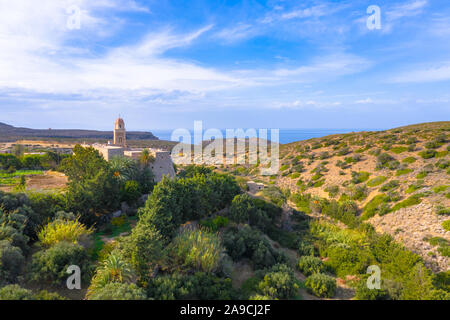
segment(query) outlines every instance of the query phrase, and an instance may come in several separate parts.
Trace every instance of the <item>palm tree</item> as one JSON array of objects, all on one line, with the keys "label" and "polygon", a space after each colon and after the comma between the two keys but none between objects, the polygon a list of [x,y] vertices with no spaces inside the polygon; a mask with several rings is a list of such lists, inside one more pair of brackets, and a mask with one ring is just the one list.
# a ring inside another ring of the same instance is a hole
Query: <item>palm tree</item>
[{"label": "palm tree", "polygon": [[144,149],[142,152],[139,160],[142,166],[147,167],[150,163],[154,161],[154,156],[151,154],[150,153],[148,149]]},{"label": "palm tree", "polygon": [[102,263],[102,264],[97,270],[96,274],[92,279],[91,284],[86,295],[88,297],[95,293],[98,290],[102,288],[106,285],[113,282],[117,282],[121,283],[126,282],[131,282],[133,277],[134,277],[134,273],[127,262],[122,259],[119,255],[115,253],[111,253]]},{"label": "palm tree", "polygon": [[109,164],[116,177],[123,181],[137,180],[140,172],[138,165],[136,161],[130,158],[122,157],[113,157],[109,162]]}]

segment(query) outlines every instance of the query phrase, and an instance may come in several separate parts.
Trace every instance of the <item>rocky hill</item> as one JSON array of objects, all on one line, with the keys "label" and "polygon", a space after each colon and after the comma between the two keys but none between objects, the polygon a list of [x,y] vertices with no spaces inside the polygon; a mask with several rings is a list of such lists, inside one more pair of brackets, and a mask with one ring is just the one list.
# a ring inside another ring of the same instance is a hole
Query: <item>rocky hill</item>
[{"label": "rocky hill", "polygon": [[407,247],[421,255],[432,269],[436,271],[448,270],[450,263],[450,229],[448,215],[450,211],[450,144],[450,122],[434,122],[402,127],[385,131],[339,134],[281,145],[280,150],[281,167],[278,175],[267,177],[259,176],[259,166],[233,166],[224,169],[238,175],[274,186],[291,193],[307,193],[320,198],[334,199],[338,201],[353,200],[358,204],[360,219],[370,223],[379,231],[389,233]]},{"label": "rocky hill", "polygon": [[[113,131],[107,131],[86,130],[72,129],[34,129],[15,127],[4,123],[0,123],[0,142],[7,142],[27,138],[54,138],[59,139],[63,138],[86,139],[113,139]],[[159,139],[150,132],[127,131],[127,139],[134,140],[157,140]]]}]

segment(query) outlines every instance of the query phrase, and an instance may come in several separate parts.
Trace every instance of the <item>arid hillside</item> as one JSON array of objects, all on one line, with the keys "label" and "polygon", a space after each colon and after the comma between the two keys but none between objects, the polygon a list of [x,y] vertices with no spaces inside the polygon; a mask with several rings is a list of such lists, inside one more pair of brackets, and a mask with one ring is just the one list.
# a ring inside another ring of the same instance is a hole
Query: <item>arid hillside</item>
[{"label": "arid hillside", "polygon": [[334,135],[291,143],[280,147],[281,168],[278,175],[267,177],[259,176],[259,166],[233,166],[224,169],[237,175],[280,188],[284,194],[302,193],[321,198],[334,199],[340,202],[348,200],[355,201],[359,208],[359,218],[372,224],[378,231],[388,233],[424,258],[432,269],[437,271],[448,270],[450,233],[448,216],[450,208],[450,154],[450,122],[435,122],[402,127],[385,131],[373,132],[362,132]]}]

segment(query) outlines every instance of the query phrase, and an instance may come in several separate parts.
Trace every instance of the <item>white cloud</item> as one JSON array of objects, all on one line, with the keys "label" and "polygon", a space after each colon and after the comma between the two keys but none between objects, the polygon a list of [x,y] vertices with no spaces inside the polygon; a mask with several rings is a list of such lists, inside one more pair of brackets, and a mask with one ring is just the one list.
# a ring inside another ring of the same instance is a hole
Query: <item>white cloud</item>
[{"label": "white cloud", "polygon": [[317,5],[319,6],[314,6],[309,8],[293,10],[293,11],[281,14],[281,19],[285,20],[294,19],[299,18],[297,19],[316,17],[320,17],[326,15],[328,15],[330,12],[326,6],[322,5]]},{"label": "white cloud", "polygon": [[415,70],[403,72],[395,76],[391,79],[391,82],[402,83],[416,83],[433,82],[446,81],[450,80],[450,62],[443,62],[436,66],[431,66]]},{"label": "white cloud", "polygon": [[428,0],[415,0],[403,4],[394,6],[394,7],[386,12],[386,20],[391,21],[407,17],[415,16],[423,12],[424,7],[428,4]]},{"label": "white cloud", "polygon": [[356,104],[371,104],[375,102],[370,98],[368,98],[364,99],[355,101]]},{"label": "white cloud", "polygon": [[350,54],[332,54],[328,56],[318,58],[309,65],[288,69],[279,69],[274,72],[275,75],[281,77],[294,77],[298,80],[302,80],[308,82],[326,79],[360,72],[370,67],[372,64],[369,60]]}]

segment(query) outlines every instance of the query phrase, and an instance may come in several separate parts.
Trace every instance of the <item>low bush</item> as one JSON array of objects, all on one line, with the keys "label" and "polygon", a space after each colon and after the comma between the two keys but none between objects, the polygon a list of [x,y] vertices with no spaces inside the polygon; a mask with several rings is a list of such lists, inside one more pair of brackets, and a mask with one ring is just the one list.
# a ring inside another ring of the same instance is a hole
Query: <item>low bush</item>
[{"label": "low bush", "polygon": [[0,300],[35,300],[32,291],[28,290],[29,289],[22,288],[18,285],[16,284],[12,284],[14,285],[8,285],[2,288],[0,288]]},{"label": "low bush", "polygon": [[335,295],[336,289],[336,280],[328,275],[317,273],[308,277],[305,282],[306,287],[308,292],[313,294],[318,297],[327,298],[331,298]]},{"label": "low bush", "polygon": [[352,183],[357,184],[364,182],[368,180],[370,176],[370,173],[366,172],[363,171],[359,172],[352,171]]},{"label": "low bush", "polygon": [[406,169],[401,169],[396,171],[396,176],[399,176],[407,174],[412,172],[415,170],[408,168],[404,168]]},{"label": "low bush", "polygon": [[205,230],[198,229],[194,230],[186,230],[177,236],[169,246],[168,250],[175,263],[181,267],[186,268],[190,270],[210,272],[215,271],[219,265],[220,255],[223,250],[220,239],[217,234],[212,233]]},{"label": "low bush", "polygon": [[278,264],[273,267],[264,277],[262,281],[258,285],[258,289],[262,295],[270,297],[274,299],[289,299],[295,297],[297,294],[299,287],[295,278],[293,270],[286,265]]},{"label": "low bush", "polygon": [[70,265],[78,265],[82,271],[83,269],[82,276],[83,280],[89,279],[92,271],[92,266],[90,263],[89,257],[85,249],[79,245],[62,241],[47,249],[39,251],[33,255],[31,265],[30,280],[37,281],[50,281],[57,285],[63,283],[67,278],[67,270]]},{"label": "low bush", "polygon": [[389,299],[389,296],[386,290],[382,289],[369,289],[366,283],[367,279],[363,279],[357,284],[355,292],[355,299],[358,300],[385,300]]},{"label": "low bush", "polygon": [[426,149],[428,150],[426,150],[419,152],[419,154],[423,159],[427,159],[434,158],[437,152],[434,150]]},{"label": "low bush", "polygon": [[396,154],[398,154],[408,151],[408,148],[407,147],[399,146],[398,147],[394,147],[390,149],[390,151]]},{"label": "low bush", "polygon": [[384,176],[378,176],[368,181],[367,184],[368,187],[375,187],[385,182],[387,178]]},{"label": "low bush", "polygon": [[247,225],[239,229],[231,228],[223,235],[223,242],[228,253],[235,262],[243,258],[249,258],[256,269],[271,267],[278,262],[285,262],[286,257],[273,249],[267,239],[256,229],[254,229]]},{"label": "low bush", "polygon": [[113,282],[107,284],[98,290],[93,294],[89,296],[89,300],[146,300],[147,298],[145,290],[139,287],[132,283],[127,283]]},{"label": "low bush", "polygon": [[445,220],[447,221],[442,222],[442,226],[445,231],[450,231],[450,220]]},{"label": "low bush", "polygon": [[211,218],[200,221],[200,225],[201,225],[207,228],[213,232],[217,232],[220,229],[228,225],[229,221],[230,220],[226,217],[219,215],[214,218]]},{"label": "low bush", "polygon": [[70,220],[60,220],[58,219],[48,224],[42,228],[38,235],[40,242],[45,246],[51,246],[61,241],[65,241],[73,243],[77,243],[82,237],[86,237],[93,233],[93,227],[89,228],[89,229],[77,220],[74,221]]},{"label": "low bush", "polygon": [[25,262],[25,259],[20,248],[13,246],[10,241],[6,240],[0,240],[0,285],[15,282],[17,277],[20,273]]},{"label": "low bush", "polygon": [[391,210],[393,212],[398,210],[402,208],[404,208],[415,205],[420,204],[422,200],[421,199],[419,195],[414,195],[394,205]]},{"label": "low bush", "polygon": [[407,157],[403,159],[402,162],[403,163],[411,164],[412,163],[416,162],[417,159],[414,157]]},{"label": "low bush", "polygon": [[380,191],[383,192],[390,191],[395,189],[399,187],[400,184],[398,180],[391,180],[380,188]]},{"label": "low bush", "polygon": [[325,271],[325,267],[320,258],[312,256],[301,256],[298,262],[298,267],[301,272],[305,275],[308,276],[317,273],[321,273]]}]

